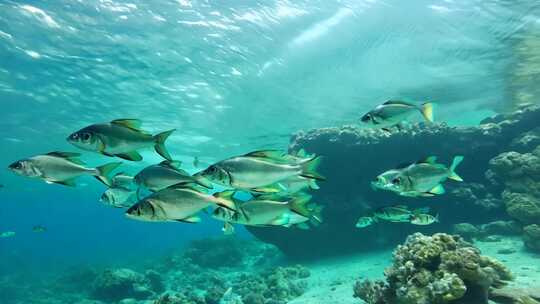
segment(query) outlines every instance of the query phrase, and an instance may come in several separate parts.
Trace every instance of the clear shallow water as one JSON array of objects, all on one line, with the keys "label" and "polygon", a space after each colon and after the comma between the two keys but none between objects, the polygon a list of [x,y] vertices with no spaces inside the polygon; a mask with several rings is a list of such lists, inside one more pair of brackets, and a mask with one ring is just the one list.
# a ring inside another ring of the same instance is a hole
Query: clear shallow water
[{"label": "clear shallow water", "polygon": [[[540,28],[540,6],[534,1],[418,1],[405,4],[401,1],[228,1],[221,2],[189,1],[104,1],[3,1],[0,5],[0,99],[2,108],[0,123],[0,164],[5,167],[14,160],[40,153],[57,150],[76,151],[64,140],[69,133],[88,124],[124,117],[142,118],[146,129],[154,131],[176,128],[168,143],[169,151],[187,164],[188,171],[195,172],[190,164],[194,155],[206,164],[225,157],[261,148],[286,148],[291,134],[303,129],[356,123],[361,114],[387,98],[437,101],[437,119],[456,125],[472,125],[495,112],[509,107],[515,90],[515,68],[521,62],[516,49],[523,37]],[[104,188],[90,179],[84,180],[87,185],[74,189],[48,185],[13,175],[6,170],[0,170],[0,182],[6,186],[0,190],[0,230],[16,230],[17,237],[0,241],[1,254],[17,258],[21,263],[2,258],[2,271],[7,272],[25,267],[31,271],[87,262],[123,261],[149,255],[158,255],[191,239],[220,233],[219,223],[207,221],[202,225],[143,224],[126,219],[121,211],[103,207],[95,202]],[[159,160],[154,153],[146,151],[145,160],[132,171]],[[109,160],[87,153],[83,158],[94,166]],[[45,235],[33,234],[30,229],[38,223],[50,229]],[[520,90],[530,90],[537,81],[517,83]]]}]

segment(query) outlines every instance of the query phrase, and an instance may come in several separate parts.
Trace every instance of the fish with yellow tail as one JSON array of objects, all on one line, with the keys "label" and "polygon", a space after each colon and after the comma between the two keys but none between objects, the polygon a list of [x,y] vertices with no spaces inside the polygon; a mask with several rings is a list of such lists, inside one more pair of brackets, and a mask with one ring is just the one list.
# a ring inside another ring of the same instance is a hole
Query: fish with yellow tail
[{"label": "fish with yellow tail", "polygon": [[[445,190],[442,184],[448,179],[456,181],[464,181],[455,171],[457,167],[463,160],[463,156],[455,156],[450,168],[442,164],[436,163],[436,157],[432,156],[425,159],[406,166],[400,169],[398,174],[392,174],[390,179],[382,177],[389,174],[386,172],[378,176],[376,181],[372,183],[374,187],[398,193],[399,195],[411,197],[426,197],[444,194]],[[396,169],[390,170],[395,173]]]},{"label": "fish with yellow tail", "polygon": [[144,221],[177,221],[189,223],[198,223],[202,219],[196,214],[200,211],[212,205],[220,206],[228,210],[236,210],[236,205],[232,198],[234,191],[227,191],[216,193],[213,196],[208,194],[196,184],[188,183],[190,184],[177,184],[156,192],[141,200],[129,208],[126,212],[126,216],[132,219]]},{"label": "fish with yellow tail", "polygon": [[121,163],[117,162],[108,164],[94,168],[89,168],[78,158],[81,154],[66,152],[51,152],[43,155],[38,155],[25,159],[17,161],[9,165],[9,169],[15,173],[27,177],[40,179],[50,184],[52,183],[75,187],[76,186],[75,179],[81,176],[86,175],[93,176],[107,186],[112,186],[112,181],[110,177],[111,172],[117,168]]},{"label": "fish with yellow tail", "polygon": [[389,100],[384,103],[379,105],[361,117],[363,123],[373,127],[381,128],[388,131],[390,128],[395,126],[400,127],[402,123],[416,113],[421,113],[424,119],[429,123],[433,122],[433,103],[425,103],[419,106],[411,103],[397,100]]},{"label": "fish with yellow tail", "polygon": [[238,189],[254,192],[272,193],[279,192],[273,185],[289,178],[297,176],[317,180],[326,180],[316,170],[320,162],[320,157],[316,156],[309,158],[298,160],[290,160],[283,152],[274,150],[263,150],[261,151],[255,151],[247,154],[226,159],[212,165],[203,171],[195,175],[196,177],[201,176],[211,181],[221,185]]},{"label": "fish with yellow tail", "polygon": [[94,124],[81,129],[73,133],[67,137],[67,141],[73,145],[81,149],[96,152],[108,156],[113,156],[132,161],[138,161],[142,160],[142,156],[137,151],[144,148],[154,147],[157,153],[167,160],[172,161],[171,157],[165,146],[165,141],[175,130],[171,130],[160,133],[156,135],[152,135],[142,130],[141,127],[142,121],[135,119],[119,119],[106,123]]},{"label": "fish with yellow tail", "polygon": [[238,209],[236,212],[222,208],[216,208],[211,216],[214,218],[225,222],[251,226],[280,226],[289,227],[293,225],[309,221],[313,214],[314,210],[309,208],[307,205],[311,198],[309,195],[302,193],[290,197],[286,197],[272,194],[268,195],[261,195],[241,204],[237,203]]}]

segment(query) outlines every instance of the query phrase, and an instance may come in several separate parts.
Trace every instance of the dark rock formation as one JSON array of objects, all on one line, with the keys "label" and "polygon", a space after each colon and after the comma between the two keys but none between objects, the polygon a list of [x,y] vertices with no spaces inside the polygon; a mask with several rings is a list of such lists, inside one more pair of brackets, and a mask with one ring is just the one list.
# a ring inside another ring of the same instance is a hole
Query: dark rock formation
[{"label": "dark rock formation", "polygon": [[[311,153],[324,156],[320,171],[328,180],[320,183],[321,189],[313,193],[313,201],[325,206],[323,212],[324,224],[307,231],[281,228],[247,228],[262,240],[275,244],[287,254],[302,257],[346,253],[376,246],[395,244],[414,231],[432,232],[444,230],[451,231],[452,223],[468,222],[477,225],[492,221],[509,219],[499,194],[505,187],[504,183],[492,183],[486,180],[486,172],[490,167],[490,160],[500,154],[519,147],[525,150],[534,139],[515,139],[532,136],[529,132],[537,128],[540,120],[540,107],[535,106],[521,109],[510,114],[500,115],[484,120],[479,127],[451,127],[445,124],[414,125],[390,134],[382,130],[364,129],[351,126],[318,129],[299,133],[292,138],[289,150],[293,152],[302,148]],[[440,162],[449,164],[455,155],[464,155],[464,161],[457,169],[458,174],[464,179],[464,183],[449,181],[445,183],[447,194],[430,198],[408,198],[382,191],[374,191],[369,184],[377,175],[402,163],[421,159],[430,155],[438,156]],[[359,216],[367,215],[374,208],[397,203],[410,205],[412,208],[430,206],[433,213],[440,213],[441,224],[424,227],[414,227],[404,224],[388,224],[371,226],[360,231],[354,227]],[[489,170],[487,178],[493,179],[494,172]]]}]

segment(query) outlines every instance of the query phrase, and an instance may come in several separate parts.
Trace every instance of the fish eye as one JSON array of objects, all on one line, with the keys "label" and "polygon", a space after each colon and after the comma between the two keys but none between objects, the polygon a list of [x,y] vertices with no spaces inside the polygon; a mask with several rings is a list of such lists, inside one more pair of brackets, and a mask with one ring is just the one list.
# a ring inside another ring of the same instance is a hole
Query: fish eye
[{"label": "fish eye", "polygon": [[210,173],[214,173],[217,172],[217,168],[215,166],[211,166],[210,168],[209,166],[209,171]]},{"label": "fish eye", "polygon": [[367,122],[365,121],[370,121],[372,117],[371,118],[371,114],[367,114],[362,117],[362,121]]},{"label": "fish eye", "polygon": [[91,134],[89,133],[84,133],[80,135],[82,136],[81,137],[83,141],[87,141],[90,140],[91,136]]},{"label": "fish eye", "polygon": [[392,184],[396,185],[400,185],[401,181],[399,177],[398,178],[394,178],[392,181]]},{"label": "fish eye", "polygon": [[139,208],[137,208],[136,211],[137,211],[137,215],[140,216],[141,214],[141,212]]}]

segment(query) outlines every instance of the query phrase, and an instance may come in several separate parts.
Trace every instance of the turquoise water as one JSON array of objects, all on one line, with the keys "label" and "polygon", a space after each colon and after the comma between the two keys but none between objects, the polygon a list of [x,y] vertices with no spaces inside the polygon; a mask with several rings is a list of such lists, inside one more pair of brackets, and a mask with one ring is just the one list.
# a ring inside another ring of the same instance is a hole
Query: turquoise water
[{"label": "turquoise water", "polygon": [[[141,118],[145,130],[153,132],[176,129],[166,144],[170,152],[190,174],[199,171],[192,164],[195,155],[204,167],[225,158],[260,149],[287,149],[291,135],[301,130],[358,124],[361,115],[387,99],[394,98],[417,102],[436,101],[436,120],[455,126],[475,126],[485,117],[515,109],[516,103],[534,101],[538,79],[538,49],[523,41],[540,33],[540,7],[536,1],[377,1],[109,1],[60,1],[1,1],[0,6],[0,165],[5,168],[16,160],[51,151],[83,152],[82,159],[92,166],[101,165],[114,159],[79,150],[65,140],[70,133],[91,124],[121,118]],[[48,273],[82,265],[131,265],[144,259],[162,256],[183,246],[191,240],[221,235],[221,223],[208,218],[196,225],[173,223],[144,223],[125,218],[123,210],[104,207],[98,200],[105,187],[90,177],[83,177],[76,188],[47,184],[0,169],[0,231],[16,231],[16,237],[0,239],[0,275]],[[143,150],[144,161],[136,163],[124,162],[122,171],[134,174],[146,166],[163,160],[153,150]],[[236,231],[239,238],[252,238],[251,234],[239,226]],[[47,227],[45,234],[31,232],[35,224]]]}]

